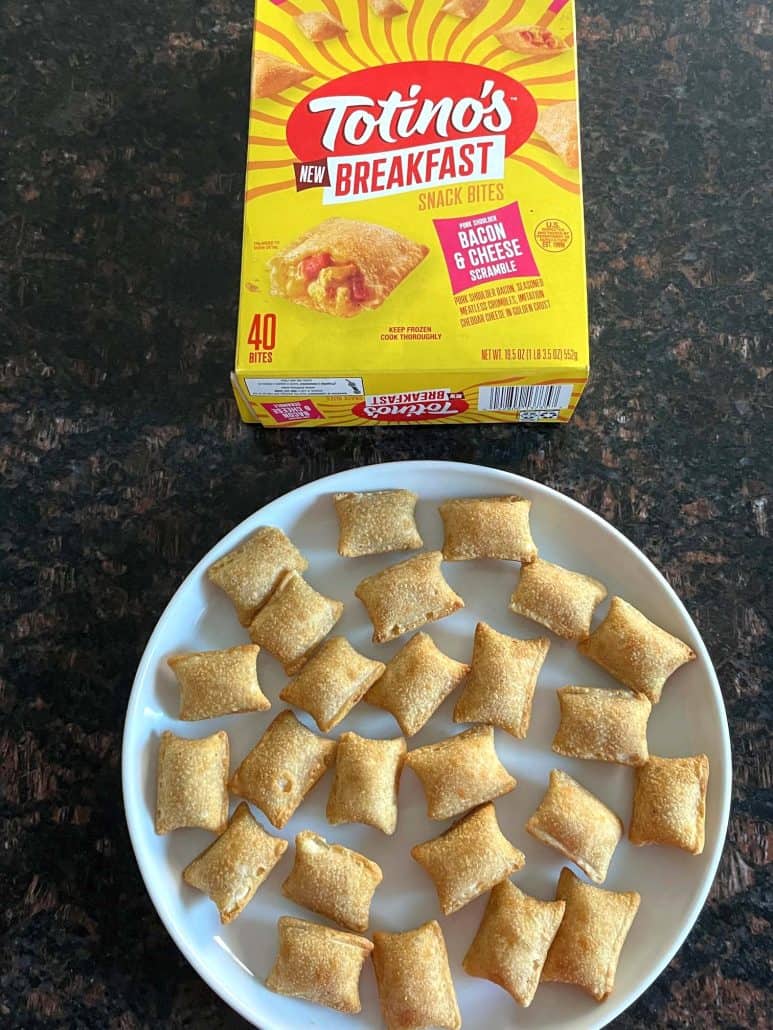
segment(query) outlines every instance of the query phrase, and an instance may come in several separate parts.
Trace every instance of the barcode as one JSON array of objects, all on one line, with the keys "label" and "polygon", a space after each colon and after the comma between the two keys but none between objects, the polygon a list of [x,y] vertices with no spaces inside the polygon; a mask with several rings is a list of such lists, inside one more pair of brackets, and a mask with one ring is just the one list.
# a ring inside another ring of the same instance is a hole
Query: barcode
[{"label": "barcode", "polygon": [[478,394],[478,411],[505,411],[509,410],[532,411],[557,411],[567,406],[571,400],[572,392],[572,384],[539,384],[541,385],[499,386],[480,387]]}]

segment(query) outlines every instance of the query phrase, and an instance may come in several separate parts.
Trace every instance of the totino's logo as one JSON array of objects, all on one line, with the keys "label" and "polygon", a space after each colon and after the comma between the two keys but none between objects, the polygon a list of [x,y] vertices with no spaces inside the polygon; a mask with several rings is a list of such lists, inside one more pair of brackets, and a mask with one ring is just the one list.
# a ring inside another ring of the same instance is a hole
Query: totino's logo
[{"label": "totino's logo", "polygon": [[438,390],[417,391],[395,394],[369,396],[363,401],[353,406],[352,411],[356,416],[375,421],[393,422],[422,421],[440,419],[465,412],[469,406],[461,394],[453,394],[443,388]]},{"label": "totino's logo", "polygon": [[324,163],[328,172],[322,202],[335,203],[465,181],[504,178],[504,158],[523,144],[534,131],[537,115],[536,102],[524,86],[499,71],[456,62],[417,61],[371,68],[345,75],[310,93],[294,110],[287,123],[287,142],[303,166]]}]

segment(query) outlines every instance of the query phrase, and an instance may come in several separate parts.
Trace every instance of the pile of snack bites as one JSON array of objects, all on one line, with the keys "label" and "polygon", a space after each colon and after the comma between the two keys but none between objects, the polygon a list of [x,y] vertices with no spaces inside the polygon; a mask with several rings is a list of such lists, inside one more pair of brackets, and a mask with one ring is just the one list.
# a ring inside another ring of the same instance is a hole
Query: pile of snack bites
[{"label": "pile of snack bites", "polygon": [[[456,819],[447,831],[410,849],[432,881],[444,916],[490,891],[483,918],[463,961],[466,973],[498,983],[521,1005],[529,1006],[541,980],[575,984],[601,1002],[612,992],[618,959],[641,900],[636,892],[616,892],[600,888],[624,828],[618,816],[567,773],[554,769],[541,802],[526,824],[527,832],[565,855],[591,882],[563,868],[552,902],[527,896],[509,879],[526,861],[500,830],[493,801],[517,786],[495,750],[494,726],[522,740],[528,733],[536,681],[551,644],[550,636],[520,640],[478,622],[469,665],[449,658],[426,633],[416,632],[387,664],[361,654],[343,637],[330,636],[344,604],[315,591],[302,576],[309,563],[282,530],[267,525],[211,566],[207,576],[229,596],[253,643],[221,650],[181,654],[168,658],[180,687],[180,720],[198,720],[271,708],[258,682],[257,657],[262,648],[275,657],[290,678],[279,697],[312,717],[323,735],[331,731],[361,700],[391,712],[404,735],[381,741],[344,731],[336,741],[305,728],[289,708],[279,713],[235,771],[230,771],[228,735],[222,731],[197,740],[164,733],[159,748],[156,829],[160,835],[183,827],[202,827],[217,834],[216,840],[184,869],[183,881],[209,895],[226,924],[241,913],[289,846],[252,816],[249,801],[280,831],[329,767],[336,772],[325,811],[330,824],[361,823],[391,835],[397,827],[399,782],[404,765],[412,768],[425,790],[429,819]],[[661,759],[648,753],[647,721],[671,673],[695,657],[691,649],[621,598],[613,597],[607,615],[591,633],[592,613],[607,594],[601,582],[540,559],[529,528],[530,501],[516,496],[451,499],[439,506],[445,533],[443,551],[423,551],[361,580],[355,592],[371,619],[375,644],[390,641],[465,607],[442,574],[442,562],[490,559],[521,562],[520,577],[508,607],[569,641],[619,681],[622,690],[567,685],[558,691],[561,719],[552,747],[560,755],[633,766],[636,772],[629,840],[634,844],[672,845],[697,855],[703,850],[708,761],[705,755]],[[442,929],[438,922],[364,936],[383,870],[365,855],[305,830],[296,835],[294,866],[281,888],[287,899],[336,923],[341,929],[287,915],[279,918],[278,956],[265,984],[274,991],[351,1013],[360,1012],[359,977],[367,956],[373,959],[384,1021],[390,1029],[462,1026]],[[334,495],[342,558],[420,549],[423,545],[414,517],[417,496],[406,489]],[[458,689],[453,721],[472,726],[447,739],[408,751],[406,740],[425,726],[444,700]],[[243,799],[229,819],[229,793]]]}]

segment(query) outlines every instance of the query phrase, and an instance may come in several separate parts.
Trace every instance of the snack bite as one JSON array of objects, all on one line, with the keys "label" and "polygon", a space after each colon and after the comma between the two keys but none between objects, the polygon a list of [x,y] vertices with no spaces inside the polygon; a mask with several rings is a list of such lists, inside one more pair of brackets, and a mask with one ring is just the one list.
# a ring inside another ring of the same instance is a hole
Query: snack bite
[{"label": "snack bite", "polygon": [[519,581],[510,601],[509,607],[511,611],[540,623],[558,635],[567,639],[581,640],[589,635],[592,615],[596,607],[606,596],[606,588],[597,580],[538,558],[531,563],[522,566]]},{"label": "snack bite", "polygon": [[359,981],[364,961],[374,948],[367,938],[301,919],[283,916],[278,921],[279,945],[277,957],[265,985],[277,993],[323,1005],[348,1014],[357,1014],[360,1010]]},{"label": "snack bite", "polygon": [[539,554],[532,538],[529,522],[531,501],[516,495],[491,497],[450,499],[439,506],[439,510],[444,526],[443,558],[447,561],[459,561],[475,559],[494,559],[513,560],[525,563],[533,561]]},{"label": "snack bite", "polygon": [[326,839],[310,831],[302,831],[295,838],[295,863],[289,875],[282,885],[282,893],[288,898],[311,911],[327,917],[350,930],[362,932],[367,931],[373,894],[384,877],[380,867],[362,854],[338,844],[328,843]]},{"label": "snack bite", "polygon": [[505,879],[493,887],[481,922],[475,937],[463,960],[463,968],[469,975],[487,979],[508,991],[519,1005],[527,1008],[534,998],[549,949],[561,923],[566,905],[563,900],[545,902],[525,894],[509,880]]},{"label": "snack bite", "polygon": [[442,554],[438,550],[421,554],[388,567],[362,580],[355,590],[355,594],[364,604],[373,625],[373,641],[377,643],[386,642],[426,623],[443,618],[464,607],[464,603],[444,579],[441,570]]},{"label": "snack bite", "polygon": [[709,760],[705,753],[684,758],[663,758],[651,755],[647,763],[636,770],[633,811],[629,833],[629,840],[637,846],[655,844],[678,847],[694,855],[701,854],[704,849],[706,797],[709,772]]},{"label": "snack bite", "polygon": [[563,900],[566,906],[563,918],[549,951],[541,975],[542,981],[574,984],[589,993],[597,1002],[601,1002],[612,992],[620,954],[641,900],[637,892],[612,892],[583,882],[565,867],[561,872],[556,891],[556,900]]},{"label": "snack bite", "polygon": [[334,502],[339,525],[338,553],[343,557],[355,557],[421,548],[423,543],[415,521],[415,507],[419,496],[411,491],[402,489],[389,489],[366,492],[342,492],[334,495]]},{"label": "snack bite", "polygon": [[648,760],[647,725],[652,706],[646,697],[623,690],[612,690],[570,685],[557,690],[561,714],[561,722],[552,744],[553,751],[566,756],[641,767]]},{"label": "snack bite", "polygon": [[450,969],[444,937],[439,924],[433,920],[415,929],[399,933],[375,932],[374,939],[373,960],[383,1018],[388,1030],[423,1030],[430,1027],[442,1030],[460,1030],[462,1024]]},{"label": "snack bite", "polygon": [[279,830],[285,825],[308,793],[332,764],[335,758],[336,742],[319,737],[300,723],[291,711],[283,710],[273,721],[233,774],[229,784],[231,792],[250,801],[262,810],[272,824]]},{"label": "snack bite", "polygon": [[513,736],[522,739],[526,737],[530,722],[533,698],[538,676],[550,646],[548,638],[521,640],[497,632],[483,621],[476,626],[470,674],[454,709],[454,723],[482,723],[500,727]]},{"label": "snack bite", "polygon": [[268,876],[287,848],[287,841],[271,835],[254,819],[247,804],[242,802],[237,807],[225,831],[184,869],[182,876],[187,884],[207,894],[218,908],[221,923],[226,924],[234,920],[242,911]]},{"label": "snack bite", "polygon": [[344,637],[333,637],[323,643],[313,656],[307,661],[298,675],[284,687],[280,694],[281,699],[311,714],[321,731],[327,732],[342,721],[384,671],[385,665],[356,651]]},{"label": "snack bite", "polygon": [[223,730],[203,739],[180,738],[168,730],[161,734],[158,752],[157,783],[157,798],[155,820],[155,833],[162,835],[179,828],[203,828],[218,834],[225,829],[228,818],[228,796],[226,787],[229,765],[229,738]]},{"label": "snack bite", "polygon": [[391,712],[404,734],[410,738],[424,726],[446,697],[458,687],[469,672],[470,666],[452,659],[443,653],[426,633],[420,632],[413,636],[387,664],[384,672],[366,694],[364,701]]},{"label": "snack bite", "polygon": [[561,770],[553,769],[550,775],[549,786],[538,808],[526,824],[527,831],[538,840],[557,849],[577,865],[596,883],[604,882],[612,855],[622,835],[622,824],[619,818],[589,791]]},{"label": "snack bite", "polygon": [[349,823],[364,823],[390,835],[395,832],[398,816],[398,788],[406,751],[406,741],[402,738],[383,740],[368,739],[348,731],[339,738],[336,753],[335,776],[326,808],[327,821],[334,825]]},{"label": "snack bite", "polygon": [[506,839],[500,829],[493,803],[483,805],[464,816],[438,837],[411,848],[411,856],[422,865],[434,882],[443,915],[450,915],[525,865],[525,856]]},{"label": "snack bite", "polygon": [[266,526],[259,529],[242,543],[212,564],[207,571],[208,579],[225,592],[233,604],[241,625],[248,627],[257,613],[270,597],[283,574],[289,571],[303,572],[308,566],[307,560],[284,533],[276,527]]},{"label": "snack bite", "polygon": [[517,782],[500,762],[494,746],[494,730],[490,725],[470,729],[447,739],[409,751],[405,760],[421,780],[427,800],[429,818],[437,820],[451,818],[513,790]]},{"label": "snack bite", "polygon": [[343,603],[325,596],[315,590],[295,571],[284,573],[269,601],[254,618],[249,627],[249,634],[252,641],[265,649],[280,661],[288,675],[292,675],[300,669],[313,651],[331,630],[340,618],[344,607]]},{"label": "snack bite", "polygon": [[167,664],[174,672],[180,688],[180,703],[179,718],[184,721],[202,720],[237,713],[268,710],[271,706],[260,687],[257,674],[257,658],[260,648],[256,645],[241,645],[223,650],[182,653],[167,658]]},{"label": "snack bite", "polygon": [[295,63],[281,58],[263,50],[254,50],[252,63],[251,92],[252,99],[257,99],[276,96],[291,87],[300,85],[305,80],[316,73]]},{"label": "snack bite", "polygon": [[578,645],[579,650],[631,690],[646,695],[653,705],[659,702],[665,683],[676,670],[686,663],[695,659],[695,654],[689,646],[648,619],[632,605],[617,596],[612,598],[607,616],[587,639]]},{"label": "snack bite", "polygon": [[347,30],[343,23],[326,11],[315,11],[311,12],[304,12],[294,17],[295,24],[301,33],[312,42],[322,42],[336,38],[345,34]]}]

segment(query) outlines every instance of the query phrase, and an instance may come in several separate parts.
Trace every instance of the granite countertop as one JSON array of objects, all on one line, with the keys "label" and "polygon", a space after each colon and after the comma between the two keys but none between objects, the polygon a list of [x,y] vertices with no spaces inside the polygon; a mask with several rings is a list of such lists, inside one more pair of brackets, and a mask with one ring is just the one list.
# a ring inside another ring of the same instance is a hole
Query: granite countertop
[{"label": "granite countertop", "polygon": [[770,338],[764,338],[772,259],[765,163],[771,137],[769,10],[753,0],[583,2],[579,22],[593,372],[590,385],[570,426],[264,431],[240,425],[228,384],[238,276],[251,14],[248,0],[53,3],[7,0],[0,9],[0,147],[0,321],[2,332],[0,739],[0,1024],[16,1027],[240,1027],[244,1025],[198,978],[161,926],[140,880],[124,823],[119,772],[122,720],[136,664],[160,610],[193,564],[223,533],[270,498],[315,477],[361,463],[419,456],[477,461],[530,475],[587,504],[627,534],[662,570],[686,602],[717,664],[730,722],[734,755],[733,807],[724,857],[706,909],[670,967],[616,1025],[764,1027],[770,1018],[770,743],[770,482]]}]

